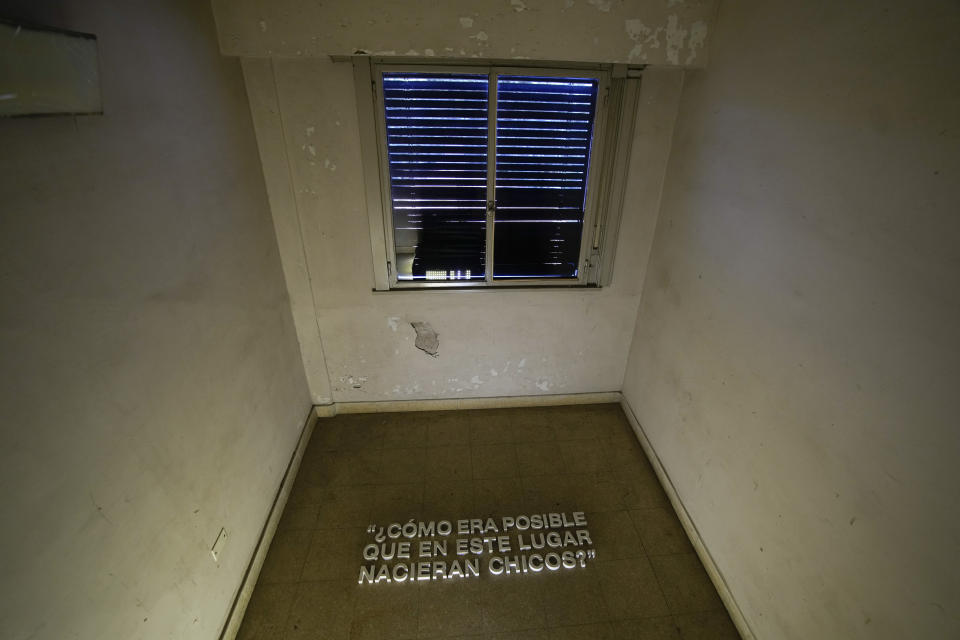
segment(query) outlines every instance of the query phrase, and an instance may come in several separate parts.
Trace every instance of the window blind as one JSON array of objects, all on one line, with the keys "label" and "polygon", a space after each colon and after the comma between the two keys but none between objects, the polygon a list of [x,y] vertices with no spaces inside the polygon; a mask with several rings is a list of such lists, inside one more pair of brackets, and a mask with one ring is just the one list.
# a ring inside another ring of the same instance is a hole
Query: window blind
[{"label": "window blind", "polygon": [[488,74],[468,74],[383,72],[382,81],[394,230],[397,278],[401,280],[483,280],[485,276],[488,131]]},{"label": "window blind", "polygon": [[494,278],[572,278],[577,276],[583,223],[591,144],[599,83],[594,79],[500,75],[497,80],[496,143],[496,217],[494,227]]},{"label": "window blind", "polygon": [[[484,280],[492,257],[492,278],[577,278],[583,230],[590,156],[599,84],[596,78],[430,72],[384,71],[381,75],[392,210],[396,273],[398,280]],[[488,175],[490,117],[495,117],[496,152],[494,176]],[[487,200],[494,200],[493,245],[487,248]],[[489,96],[493,81],[497,84],[495,97]],[[492,180],[495,194],[487,194]]]}]

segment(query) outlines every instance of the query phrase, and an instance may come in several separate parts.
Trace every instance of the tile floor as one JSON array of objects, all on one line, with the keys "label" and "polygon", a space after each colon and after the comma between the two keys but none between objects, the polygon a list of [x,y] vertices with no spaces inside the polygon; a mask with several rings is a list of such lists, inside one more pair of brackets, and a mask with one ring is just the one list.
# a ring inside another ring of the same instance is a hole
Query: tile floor
[{"label": "tile floor", "polygon": [[[538,408],[344,415],[318,422],[244,619],[239,639],[348,639],[469,638],[506,640],[669,639],[679,640],[739,638],[618,404]],[[363,546],[372,540],[367,525],[482,517],[585,511],[596,557],[581,568],[497,577],[486,571],[488,554],[482,555],[480,577],[397,584],[358,585]]]}]

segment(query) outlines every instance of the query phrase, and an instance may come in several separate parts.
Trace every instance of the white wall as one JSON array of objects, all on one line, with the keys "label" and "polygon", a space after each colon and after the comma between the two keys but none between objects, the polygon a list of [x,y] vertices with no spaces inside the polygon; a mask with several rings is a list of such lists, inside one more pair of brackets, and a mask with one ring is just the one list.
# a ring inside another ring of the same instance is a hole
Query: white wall
[{"label": "white wall", "polygon": [[960,8],[955,2],[731,2],[722,4],[707,70],[687,75],[650,266],[623,390],[758,638],[943,638],[960,636],[960,443],[958,389],[960,381],[960,216]]},{"label": "white wall", "polygon": [[[293,297],[294,311],[314,308],[312,319],[297,324],[302,334],[311,334],[318,325],[324,357],[305,357],[315,402],[323,401],[325,371],[329,373],[329,392],[336,402],[506,396],[614,391],[620,388],[641,289],[633,275],[644,269],[652,236],[682,77],[680,70],[651,69],[643,80],[627,190],[612,286],[601,289],[372,292],[374,281],[359,140],[359,128],[351,64],[319,59],[244,60],[244,69],[273,211]],[[439,358],[433,358],[415,348],[411,321],[428,321],[440,335]],[[307,352],[312,341],[301,339]]]},{"label": "white wall", "polygon": [[[398,3],[377,0],[306,2],[300,0],[220,2],[213,1],[221,48],[226,55],[241,55],[265,177],[312,399],[315,403],[580,393],[619,390],[635,320],[641,281],[635,278],[647,261],[682,80],[681,68],[704,65],[717,4],[716,0],[542,0],[440,3],[425,1]],[[446,58],[526,58],[546,60],[652,63],[644,78],[613,285],[602,290],[445,291],[373,293],[374,279],[371,253],[353,74],[349,63],[331,63],[328,55],[352,55],[359,50],[385,56],[433,55]],[[440,333],[440,356],[436,360],[415,349],[411,321],[427,321]]]},{"label": "white wall", "polygon": [[[195,2],[75,2],[6,4],[10,14],[98,35],[105,116],[0,120],[0,403],[5,409],[0,438],[0,567],[0,636],[11,639],[214,638],[218,635],[302,426],[309,404],[238,62],[219,55],[209,6]],[[208,551],[222,525],[230,535],[219,567]]]},{"label": "white wall", "polygon": [[680,66],[702,66],[706,63],[709,37],[719,0],[458,0],[450,3],[433,0],[265,0],[213,0],[223,53],[248,57],[323,57],[329,55],[351,55],[362,52],[379,55],[504,58],[598,62],[622,62]]}]

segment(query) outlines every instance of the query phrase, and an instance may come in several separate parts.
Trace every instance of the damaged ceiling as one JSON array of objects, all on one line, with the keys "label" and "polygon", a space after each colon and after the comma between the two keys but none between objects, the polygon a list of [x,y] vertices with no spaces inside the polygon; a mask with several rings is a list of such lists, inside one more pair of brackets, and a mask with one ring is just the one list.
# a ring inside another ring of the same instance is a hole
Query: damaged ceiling
[{"label": "damaged ceiling", "polygon": [[720,0],[472,0],[444,3],[427,0],[388,2],[381,0],[332,0],[321,3],[304,0],[213,0],[222,53],[242,57],[309,57],[363,53],[386,56],[432,56],[447,58],[527,59],[701,67],[706,64],[708,40]]}]

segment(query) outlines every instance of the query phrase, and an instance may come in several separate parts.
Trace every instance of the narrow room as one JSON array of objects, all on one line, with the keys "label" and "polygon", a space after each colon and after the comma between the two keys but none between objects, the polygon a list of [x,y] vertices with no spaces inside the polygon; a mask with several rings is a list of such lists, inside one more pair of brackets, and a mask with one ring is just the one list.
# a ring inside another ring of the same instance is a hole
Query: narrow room
[{"label": "narrow room", "polygon": [[949,0],[791,3],[726,0],[325,0],[141,0],[126,2],[0,2],[0,342],[3,406],[0,636],[14,640],[108,639],[289,640],[887,639],[960,637],[960,216],[960,5]]}]

